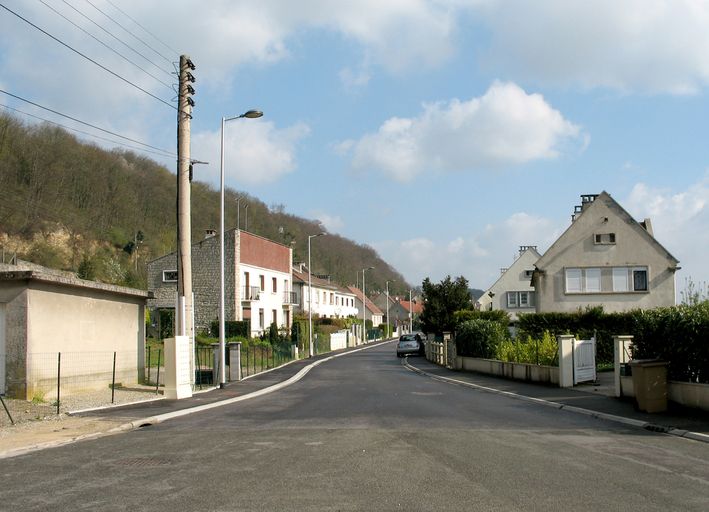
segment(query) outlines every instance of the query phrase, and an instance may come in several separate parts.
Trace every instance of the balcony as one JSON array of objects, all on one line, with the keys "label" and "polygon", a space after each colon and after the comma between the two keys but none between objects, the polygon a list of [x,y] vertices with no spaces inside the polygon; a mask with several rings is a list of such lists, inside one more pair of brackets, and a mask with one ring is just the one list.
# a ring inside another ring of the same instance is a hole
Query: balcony
[{"label": "balcony", "polygon": [[296,292],[284,292],[283,295],[283,305],[294,305],[299,304]]},{"label": "balcony", "polygon": [[247,302],[255,301],[259,299],[260,289],[258,286],[253,286],[249,287],[242,287],[241,300]]}]

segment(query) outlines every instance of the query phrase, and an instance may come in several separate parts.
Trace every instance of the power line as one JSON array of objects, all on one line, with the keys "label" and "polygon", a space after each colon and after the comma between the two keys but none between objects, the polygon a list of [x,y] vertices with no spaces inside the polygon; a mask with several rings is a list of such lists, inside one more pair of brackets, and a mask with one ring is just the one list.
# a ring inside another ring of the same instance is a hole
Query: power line
[{"label": "power line", "polygon": [[120,43],[134,53],[150,64],[171,77],[175,74],[162,67],[118,37],[114,34],[73,5],[66,0],[61,1],[80,15],[103,31],[111,37]]},{"label": "power line", "polygon": [[162,99],[143,88],[121,76],[115,72],[67,44],[36,25],[24,17],[8,8],[4,4],[0,3],[0,7],[4,9],[17,17],[34,28],[38,30],[57,42],[106,71],[117,78],[173,109],[178,110],[176,106]]},{"label": "power line", "polygon": [[156,36],[136,20],[129,15],[124,11],[117,6],[110,0],[106,0],[109,4],[122,14],[129,19],[154,39],[176,55],[180,53],[168,45]]},{"label": "power line", "polygon": [[172,63],[174,60],[167,57],[158,51],[145,41],[133,33],[127,28],[99,8],[90,0],[84,0],[91,6],[106,17],[111,21],[133,37],[142,43],[148,48],[150,49],[159,56],[166,60],[167,62]]},{"label": "power line", "polygon": [[0,104],[0,107],[40,120],[47,123],[91,137],[139,151],[165,157],[175,157],[176,153],[170,153],[154,151],[127,144],[81,130],[35,115],[4,104]]},{"label": "power line", "polygon": [[68,22],[105,47],[129,63],[133,65],[160,83],[171,89],[173,89],[171,85],[163,81],[113,48],[103,41],[102,41],[92,34],[62,14],[43,0],[39,0],[41,3]]},{"label": "power line", "polygon": [[41,105],[32,101],[11,93],[0,88],[0,93],[2,93],[19,100],[42,109],[92,128],[116,137],[156,150],[171,156],[176,156],[175,154],[168,151],[119,134],[105,129],[52,109]]}]

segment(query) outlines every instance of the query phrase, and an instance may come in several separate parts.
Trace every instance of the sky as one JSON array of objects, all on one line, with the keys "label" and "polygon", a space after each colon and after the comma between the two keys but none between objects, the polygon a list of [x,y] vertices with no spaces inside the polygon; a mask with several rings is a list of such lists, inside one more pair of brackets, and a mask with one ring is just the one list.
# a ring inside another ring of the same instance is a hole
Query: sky
[{"label": "sky", "polygon": [[[436,282],[448,275],[466,277],[472,287],[487,289],[514,260],[519,245],[537,245],[542,254],[568,226],[580,195],[607,191],[638,220],[651,217],[656,237],[680,262],[676,289],[682,291],[688,278],[698,284],[709,280],[706,250],[709,246],[709,2],[701,0],[362,0],[343,2],[331,0],[172,0],[0,0],[0,89],[81,120],[172,153],[176,151],[175,64],[182,53],[195,63],[195,106],[192,123],[192,158],[210,163],[194,167],[196,179],[219,188],[220,120],[257,108],[265,113],[259,120],[239,119],[225,124],[225,180],[228,187],[249,193],[270,205],[283,205],[288,213],[320,220],[326,229],[372,247],[414,286],[427,276]],[[0,104],[89,132],[95,131],[0,92]],[[175,157],[146,154],[175,171]],[[113,143],[77,135],[104,147],[116,147]]]}]

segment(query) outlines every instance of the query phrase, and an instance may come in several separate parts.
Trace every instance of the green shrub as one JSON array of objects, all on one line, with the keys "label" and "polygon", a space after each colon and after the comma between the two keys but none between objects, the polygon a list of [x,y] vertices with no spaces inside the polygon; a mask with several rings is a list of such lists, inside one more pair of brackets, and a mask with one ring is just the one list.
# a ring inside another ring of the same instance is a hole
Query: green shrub
[{"label": "green shrub", "polygon": [[501,325],[498,321],[488,320],[479,318],[462,322],[458,327],[456,331],[456,344],[457,354],[463,356],[486,358],[494,358],[499,344],[507,338],[507,329]]},{"label": "green shrub", "polygon": [[533,338],[529,336],[525,338],[509,339],[504,340],[498,345],[496,358],[502,361],[553,366],[558,366],[558,346],[555,338],[549,331],[545,331],[541,338]]},{"label": "green shrub", "polygon": [[[241,321],[225,321],[225,338],[244,337],[246,338],[250,336],[250,322],[246,319]],[[213,320],[210,325],[211,335],[217,338],[219,337],[219,320]]]},{"label": "green shrub", "polygon": [[466,321],[477,319],[483,319],[498,322],[503,328],[507,328],[510,322],[509,314],[503,310],[499,310],[485,311],[465,309],[457,311],[453,314],[454,321],[457,329],[457,326]]}]

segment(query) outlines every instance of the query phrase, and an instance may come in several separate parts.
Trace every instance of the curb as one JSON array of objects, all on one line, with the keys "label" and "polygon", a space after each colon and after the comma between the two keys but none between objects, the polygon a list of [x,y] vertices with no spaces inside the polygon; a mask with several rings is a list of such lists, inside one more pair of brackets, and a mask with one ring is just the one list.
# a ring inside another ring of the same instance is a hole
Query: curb
[{"label": "curb", "polygon": [[509,397],[515,399],[554,408],[558,410],[564,410],[625,425],[674,436],[706,443],[709,443],[709,435],[680,429],[676,429],[655,424],[648,422],[568,405],[488,387],[473,383],[433,374],[412,365],[408,362],[408,357],[405,357],[402,363],[408,370],[433,379],[450,384],[459,385]]},{"label": "curb", "polygon": [[[365,350],[393,341],[392,339],[383,341],[371,343],[357,349],[332,355],[313,362],[303,368],[289,379],[254,392],[244,395],[211,403],[162,414],[137,419],[117,426],[105,431],[85,434],[80,435],[72,438],[35,444],[20,448],[11,449],[0,453],[0,459],[10,458],[49,448],[57,447],[80,441],[94,439],[110,435],[136,430],[140,428],[157,424],[175,418],[235,403],[275,392],[299,381],[313,368],[325,362],[333,359]],[[292,361],[278,368],[292,363]],[[255,376],[266,372],[261,372]]]}]

